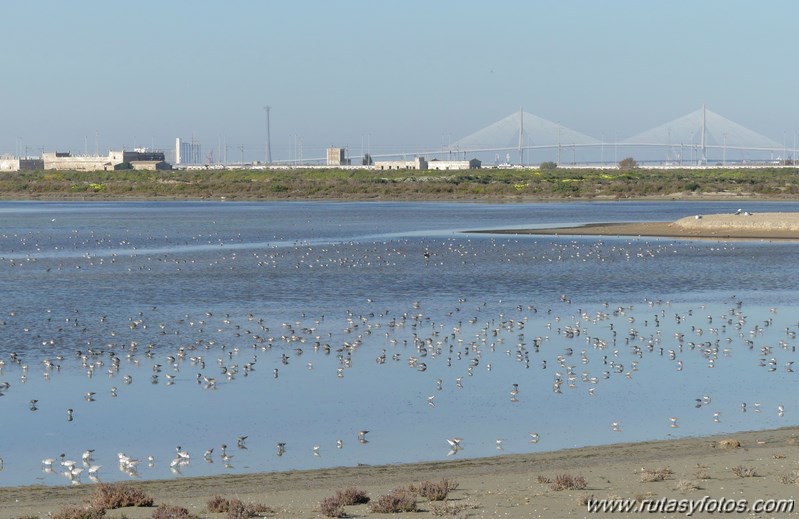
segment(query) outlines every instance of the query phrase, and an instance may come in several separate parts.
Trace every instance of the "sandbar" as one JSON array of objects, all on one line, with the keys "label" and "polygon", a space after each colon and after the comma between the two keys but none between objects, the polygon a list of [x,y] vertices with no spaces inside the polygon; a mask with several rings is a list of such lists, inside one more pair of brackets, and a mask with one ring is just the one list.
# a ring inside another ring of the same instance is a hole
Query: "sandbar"
[{"label": "sandbar", "polygon": [[536,229],[503,229],[487,231],[475,231],[505,234],[568,235],[657,237],[697,239],[782,240],[799,240],[799,213],[791,212],[778,212],[750,213],[742,212],[738,214],[717,214],[688,216],[672,222],[659,221],[627,223],[599,223],[570,227],[559,227]]}]

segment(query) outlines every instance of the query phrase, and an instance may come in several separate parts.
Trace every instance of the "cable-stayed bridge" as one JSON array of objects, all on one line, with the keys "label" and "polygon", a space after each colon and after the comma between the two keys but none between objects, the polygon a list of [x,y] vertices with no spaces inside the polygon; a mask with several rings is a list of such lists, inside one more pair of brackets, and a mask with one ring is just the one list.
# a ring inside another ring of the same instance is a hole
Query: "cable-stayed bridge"
[{"label": "cable-stayed bridge", "polygon": [[448,147],[448,151],[481,153],[518,151],[520,162],[524,163],[524,154],[525,150],[547,149],[567,143],[571,146],[593,146],[600,144],[599,140],[579,132],[521,110],[517,113],[512,114],[492,124],[453,143]]},{"label": "cable-stayed bridge", "polygon": [[624,157],[632,157],[641,162],[654,162],[677,165],[705,165],[711,163],[739,163],[790,160],[795,154],[795,150],[777,142],[703,107],[698,110],[628,138],[614,142],[598,139],[521,110],[454,142],[445,148],[446,152],[466,156],[481,155],[484,159],[494,153],[495,162],[515,162],[523,164],[550,161],[560,164],[615,163]]}]

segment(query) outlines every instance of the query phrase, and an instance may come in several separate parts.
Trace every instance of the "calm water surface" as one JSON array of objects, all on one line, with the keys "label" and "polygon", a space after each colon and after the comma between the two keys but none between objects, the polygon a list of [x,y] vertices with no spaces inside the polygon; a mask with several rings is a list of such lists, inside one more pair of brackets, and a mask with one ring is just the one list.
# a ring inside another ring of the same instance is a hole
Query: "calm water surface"
[{"label": "calm water surface", "polygon": [[[671,220],[699,213],[734,212],[742,203],[567,203],[506,205],[454,203],[70,203],[0,202],[0,418],[0,485],[55,485],[400,462],[544,451],[584,445],[702,435],[799,424],[799,410],[794,403],[799,249],[796,243],[698,241],[644,238],[515,236],[463,233],[474,229],[523,228],[619,221]],[[97,477],[66,474],[58,455],[77,461],[91,448]],[[799,211],[799,203],[745,203],[748,211]],[[118,464],[119,452],[140,460],[135,470]],[[461,449],[452,452],[446,439],[462,438]],[[179,445],[191,458],[173,463]],[[55,457],[52,470],[40,462]]]}]

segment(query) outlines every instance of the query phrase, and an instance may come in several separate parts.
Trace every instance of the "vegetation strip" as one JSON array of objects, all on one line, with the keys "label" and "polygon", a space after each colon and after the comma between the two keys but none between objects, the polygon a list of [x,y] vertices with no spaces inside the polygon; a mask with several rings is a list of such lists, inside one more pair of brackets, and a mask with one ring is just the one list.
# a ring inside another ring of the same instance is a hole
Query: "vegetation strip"
[{"label": "vegetation strip", "polygon": [[483,169],[462,171],[333,169],[316,168],[272,169],[145,171],[141,170],[105,171],[21,171],[0,173],[0,197],[8,199],[215,199],[272,200],[295,199],[407,200],[508,200],[664,198],[772,198],[796,199],[799,195],[798,168],[788,167],[739,169],[735,168],[688,169],[576,169],[550,168]]}]

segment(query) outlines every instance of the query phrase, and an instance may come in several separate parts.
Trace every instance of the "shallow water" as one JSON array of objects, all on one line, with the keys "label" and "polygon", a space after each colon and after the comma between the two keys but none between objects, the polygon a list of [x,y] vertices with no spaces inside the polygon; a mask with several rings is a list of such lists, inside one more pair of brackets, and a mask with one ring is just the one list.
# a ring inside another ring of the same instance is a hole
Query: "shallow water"
[{"label": "shallow water", "polygon": [[[675,219],[688,215],[735,211],[741,203],[557,203],[547,204],[98,202],[94,203],[0,202],[0,289],[4,295],[0,320],[0,381],[11,385],[1,395],[0,485],[92,483],[86,472],[69,478],[57,461],[50,472],[39,461],[64,455],[80,463],[81,452],[93,448],[98,480],[109,481],[429,460],[551,450],[583,445],[689,436],[799,424],[788,384],[794,384],[799,249],[795,243],[693,241],[666,239],[540,237],[461,233],[465,230]],[[748,211],[799,211],[794,203],[745,203]],[[136,471],[119,469],[119,451],[140,460]],[[179,445],[191,458],[170,467]],[[462,437],[461,449],[451,453],[447,438]],[[357,440],[359,430],[369,430],[364,443]],[[232,459],[220,459],[223,443]],[[210,463],[202,456],[211,447]]]}]

